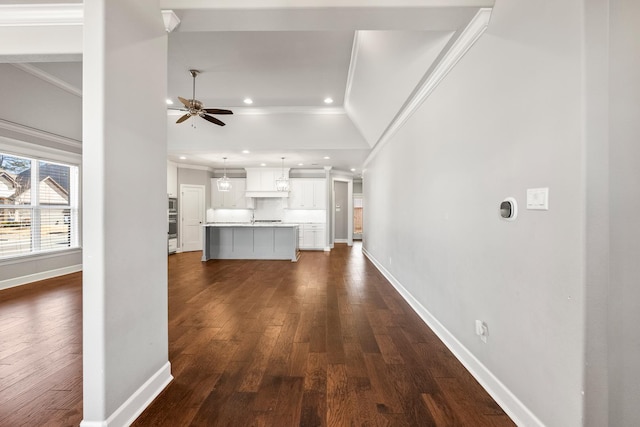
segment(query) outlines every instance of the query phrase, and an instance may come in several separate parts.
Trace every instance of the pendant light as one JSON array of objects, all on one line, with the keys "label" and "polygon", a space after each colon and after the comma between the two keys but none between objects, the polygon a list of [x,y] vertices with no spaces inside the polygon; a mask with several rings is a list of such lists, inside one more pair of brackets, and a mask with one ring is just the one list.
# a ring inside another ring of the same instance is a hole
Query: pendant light
[{"label": "pendant light", "polygon": [[284,157],[282,157],[282,172],[281,177],[276,180],[276,187],[277,191],[281,191],[284,192],[289,191],[289,181],[287,177],[285,177],[284,172]]},{"label": "pendant light", "polygon": [[217,185],[218,191],[222,192],[226,192],[230,191],[231,187],[231,183],[229,179],[226,175],[226,163],[227,157],[224,157],[224,173],[223,177],[218,179],[217,181]]}]

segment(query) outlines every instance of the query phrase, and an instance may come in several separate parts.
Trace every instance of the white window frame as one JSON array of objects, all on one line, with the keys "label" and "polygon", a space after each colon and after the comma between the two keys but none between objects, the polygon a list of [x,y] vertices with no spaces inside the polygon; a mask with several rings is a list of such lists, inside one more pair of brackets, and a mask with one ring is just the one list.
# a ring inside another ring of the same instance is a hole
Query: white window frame
[{"label": "white window frame", "polygon": [[[0,136],[0,153],[28,159],[32,161],[31,168],[31,203],[27,205],[0,205],[1,208],[31,209],[31,251],[19,254],[0,256],[0,264],[6,264],[19,259],[47,257],[52,255],[76,252],[81,249],[81,228],[80,224],[81,218],[81,155],[45,147],[36,146],[32,144]],[[70,178],[69,205],[40,205],[38,196],[39,188],[39,161],[71,167]],[[57,249],[40,249],[40,224],[41,212],[45,210],[56,210],[59,209],[69,209],[71,214],[70,246]]]}]

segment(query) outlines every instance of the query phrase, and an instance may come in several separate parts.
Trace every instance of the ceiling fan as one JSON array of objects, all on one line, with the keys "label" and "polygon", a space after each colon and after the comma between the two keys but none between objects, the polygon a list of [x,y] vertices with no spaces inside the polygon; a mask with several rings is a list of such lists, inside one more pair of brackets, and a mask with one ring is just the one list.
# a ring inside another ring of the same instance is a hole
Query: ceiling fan
[{"label": "ceiling fan", "polygon": [[216,124],[220,126],[225,126],[225,123],[211,115],[211,114],[222,115],[229,115],[234,113],[230,110],[211,108],[202,108],[204,107],[203,103],[195,98],[195,83],[196,77],[200,72],[192,68],[189,72],[193,78],[193,95],[191,99],[186,99],[178,96],[178,98],[185,108],[175,109],[181,111],[187,112],[177,120],[176,123],[181,123],[193,116],[198,116],[208,121]]}]

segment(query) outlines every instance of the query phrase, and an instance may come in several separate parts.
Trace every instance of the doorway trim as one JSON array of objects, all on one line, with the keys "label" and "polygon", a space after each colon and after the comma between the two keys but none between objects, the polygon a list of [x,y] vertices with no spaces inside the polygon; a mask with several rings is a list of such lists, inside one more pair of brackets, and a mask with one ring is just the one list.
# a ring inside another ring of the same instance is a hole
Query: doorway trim
[{"label": "doorway trim", "polygon": [[[201,190],[201,194],[200,201],[202,208],[203,208],[200,213],[201,217],[201,223],[205,222],[204,221],[205,215],[205,206],[206,198],[205,194],[206,190],[206,186],[202,185],[188,184],[180,184],[179,195],[179,209],[180,227],[180,231],[178,236],[179,242],[178,246],[180,251],[183,251],[184,242],[183,239],[185,234],[184,231],[184,199],[183,195],[185,189],[196,189]],[[201,241],[202,245],[204,245],[204,241]],[[202,248],[198,249],[202,251]],[[202,232],[201,235],[202,238]]]},{"label": "doorway trim", "polygon": [[[333,248],[336,241],[335,236],[335,182],[347,182],[347,227],[348,225],[346,242],[349,246],[353,246],[353,179],[345,177],[337,177],[333,176],[331,180],[331,238],[330,247]],[[345,241],[341,239],[338,243],[342,243]]]}]

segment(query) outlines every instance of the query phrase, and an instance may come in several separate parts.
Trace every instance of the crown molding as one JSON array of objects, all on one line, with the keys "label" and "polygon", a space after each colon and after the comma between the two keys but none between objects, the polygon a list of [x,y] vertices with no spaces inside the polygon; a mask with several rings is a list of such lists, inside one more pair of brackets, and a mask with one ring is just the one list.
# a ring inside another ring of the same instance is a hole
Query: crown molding
[{"label": "crown molding", "polygon": [[360,44],[359,35],[360,31],[354,31],[354,37],[352,47],[351,55],[348,72],[347,80],[344,97],[344,102],[345,108],[347,105],[350,98],[353,85],[354,78]]},{"label": "crown molding", "polygon": [[82,97],[82,91],[81,89],[62,80],[29,63],[14,63],[10,64],[17,68],[32,75],[65,91],[79,97]]},{"label": "crown molding", "polygon": [[75,3],[73,4],[16,4],[0,5],[0,26],[31,26],[54,25],[83,25],[84,7],[82,3]]},{"label": "crown molding", "polygon": [[382,148],[397,132],[406,122],[419,108],[439,84],[484,32],[488,26],[493,8],[481,8],[440,60],[423,79],[421,83],[380,137],[365,161],[364,166],[366,167]]},{"label": "crown molding", "polygon": [[[0,26],[26,26],[83,25],[84,21],[84,7],[83,3],[61,3],[57,4],[0,4]],[[173,10],[162,10],[163,21],[167,32],[171,32],[180,24],[180,20]]]},{"label": "crown molding", "polygon": [[358,56],[359,56],[360,42],[359,31],[355,31],[351,54],[344,97],[344,110],[356,129],[365,141],[369,144],[369,142],[365,136],[366,135],[361,126],[359,120],[354,120],[353,109],[350,102],[351,93],[355,76],[355,70],[357,66]]},{"label": "crown molding", "polygon": [[[345,115],[346,113],[343,107],[317,107],[295,106],[284,106],[280,107],[221,107],[223,108],[232,109],[234,115],[261,115],[284,114],[298,114],[321,115]],[[177,109],[168,109],[168,115],[172,116],[185,114],[185,112]]]},{"label": "crown molding", "polygon": [[[449,6],[452,2],[449,0],[379,0],[372,2],[369,0],[298,0],[294,1],[288,0],[219,0],[215,1],[207,0],[160,0],[160,6],[164,9],[245,9],[250,8],[267,9],[281,9],[286,7],[298,9],[323,8],[338,8],[371,7],[371,3],[375,3],[375,7],[381,8],[398,7],[424,7],[422,8]],[[494,2],[486,0],[458,0],[454,3],[461,7],[484,7]]]},{"label": "crown molding", "polygon": [[8,131],[13,132],[27,136],[56,143],[62,145],[71,147],[77,149],[82,149],[82,142],[77,140],[29,127],[12,122],[0,119],[0,128]]},{"label": "crown molding", "polygon": [[185,163],[177,163],[178,169],[182,169],[201,170],[205,171],[214,172],[215,171],[213,167],[208,166],[200,165]]}]

